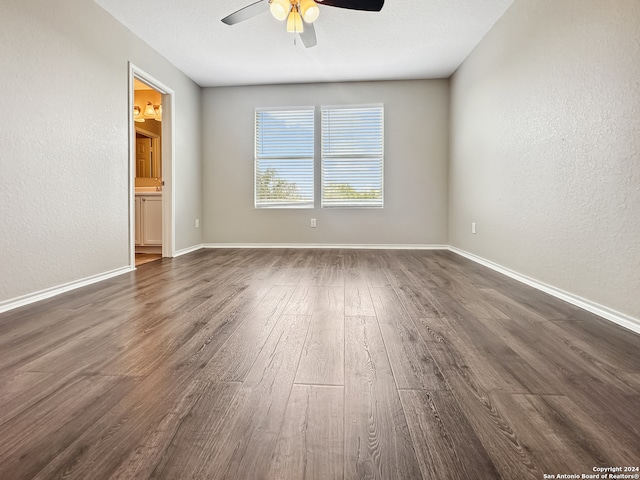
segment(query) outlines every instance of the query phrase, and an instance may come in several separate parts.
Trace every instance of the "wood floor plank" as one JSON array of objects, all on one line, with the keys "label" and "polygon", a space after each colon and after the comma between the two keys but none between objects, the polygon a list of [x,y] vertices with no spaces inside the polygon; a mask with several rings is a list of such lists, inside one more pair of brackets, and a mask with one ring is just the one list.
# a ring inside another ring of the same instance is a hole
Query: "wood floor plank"
[{"label": "wood floor plank", "polygon": [[509,318],[528,323],[533,327],[537,327],[539,323],[545,323],[549,320],[542,315],[526,306],[515,301],[508,296],[501,292],[491,288],[484,288],[482,292],[487,302],[505,314]]},{"label": "wood floor plank", "polygon": [[295,286],[299,285],[305,272],[305,269],[296,267],[286,266],[279,266],[271,269],[272,280],[276,285],[291,286]]},{"label": "wood floor plank", "polygon": [[320,284],[324,286],[344,286],[345,282],[344,275],[344,270],[340,267],[333,265],[329,265],[325,270]]},{"label": "wood floor plank", "polygon": [[196,311],[191,312],[181,319],[181,323],[192,325],[190,329],[185,331],[185,340],[170,358],[170,363],[177,371],[204,367],[235,331],[246,317],[253,311],[272,287],[270,283],[265,285],[261,283],[244,288],[238,295],[231,295],[227,301],[210,306],[204,305]]},{"label": "wood floor plank", "polygon": [[[568,347],[591,362],[598,362],[604,369],[621,377],[628,377],[633,384],[637,386],[637,382],[631,380],[634,375],[640,372],[640,358],[633,338],[628,335],[620,335],[619,329],[605,325],[601,319],[589,319],[592,321],[572,320],[563,320],[550,322],[544,326],[549,332],[554,334]],[[607,331],[607,335],[602,335],[603,330]],[[594,325],[600,327],[596,329]]]},{"label": "wood floor plank", "polygon": [[284,312],[287,315],[305,315],[309,316],[313,314],[313,311],[320,289],[317,285],[299,285],[295,290]]},{"label": "wood floor plank", "polygon": [[345,377],[345,478],[372,478],[406,480],[421,478],[420,470],[398,393],[395,386],[391,369],[377,322],[376,317],[347,317],[345,324],[345,346],[346,350]]},{"label": "wood floor plank", "polygon": [[95,421],[81,434],[41,470],[33,479],[42,480],[56,478],[68,478],[79,479],[108,477],[115,472],[123,461],[161,424],[163,419],[173,411],[180,411],[182,416],[188,414],[188,408],[184,408],[193,399],[201,384],[190,377],[174,377],[168,370],[150,376],[140,381],[127,395],[115,395],[116,405]]},{"label": "wood floor plank", "polygon": [[417,326],[428,346],[429,350],[445,379],[450,383],[449,378],[460,376],[476,388],[490,390],[507,388],[512,391],[523,393],[530,393],[524,386],[510,375],[502,376],[493,367],[491,363],[487,362],[481,350],[477,348],[473,339],[465,335],[451,326],[449,322],[445,319],[435,317],[419,319]]},{"label": "wood floor plank", "polygon": [[366,269],[360,268],[349,268],[345,270],[345,316],[374,316],[375,314],[369,291],[369,287],[370,283],[365,274]]},{"label": "wood floor plank", "polygon": [[[217,333],[216,338],[219,342],[227,339],[219,329],[225,329],[225,333],[228,337],[255,304],[247,303],[246,287],[230,286],[221,291],[219,296],[213,297],[208,301],[201,303],[195,308],[183,314],[155,316],[143,316],[138,322],[129,324],[127,329],[115,336],[113,341],[120,344],[121,352],[100,365],[91,366],[99,374],[113,375],[145,376],[175,356],[176,352],[188,350],[195,355],[203,346],[201,338],[213,330]],[[222,312],[227,312],[233,320],[223,316]],[[207,344],[210,349],[214,346]],[[211,322],[212,317],[217,320]]]},{"label": "wood floor plank", "polygon": [[457,371],[447,377],[461,410],[475,432],[502,478],[507,479],[522,479],[531,480],[543,478],[544,472],[531,454],[527,447],[505,415],[495,404],[494,393],[483,389],[461,371]]},{"label": "wood floor plank", "polygon": [[323,266],[314,266],[307,268],[301,268],[302,272],[300,279],[299,284],[310,285],[321,285],[326,272],[327,267]]},{"label": "wood floor plank", "polygon": [[69,380],[41,401],[34,404],[4,424],[0,428],[0,436],[3,440],[0,446],[0,478],[12,479],[29,478],[55,478],[52,473],[41,474],[49,471],[48,466],[57,461],[76,441],[114,406],[120,398],[134,387],[134,380],[129,378],[115,377],[101,378],[99,382],[93,376],[80,376]]},{"label": "wood floor plank", "polygon": [[[515,395],[495,392],[493,398],[497,409],[504,413],[505,417],[514,428],[515,434],[523,442],[541,472],[569,472],[577,474],[592,474],[592,466],[613,465],[623,460],[620,456],[610,457],[605,446],[596,447],[598,440],[581,426],[585,423],[571,421],[579,415],[564,416],[561,409],[556,410],[552,405],[566,405],[571,402],[566,396]],[[579,410],[578,405],[572,404],[574,412]]]},{"label": "wood floor plank", "polygon": [[294,385],[288,402],[283,426],[278,439],[270,470],[265,478],[276,480],[337,480],[343,478],[344,452],[343,448],[344,426],[344,388],[340,387]]},{"label": "wood floor plank", "polygon": [[412,281],[407,274],[406,270],[400,266],[394,265],[390,267],[383,270],[388,281],[391,286],[395,287],[399,287],[403,285],[408,285],[412,284]]},{"label": "wood floor plank", "polygon": [[[563,342],[553,331],[546,328],[546,323],[538,329],[527,329],[519,327],[516,322],[509,320],[496,319],[490,324],[486,324],[486,329],[492,332],[498,332],[514,344],[518,351],[518,355],[535,368],[545,371],[549,383],[555,385],[555,393],[565,392],[568,385],[575,383],[575,378],[590,378],[595,381],[604,382],[628,394],[632,395],[637,392],[633,384],[629,384],[624,376],[620,378],[617,373],[606,368],[606,364],[599,360],[588,352],[567,348],[567,343]],[[565,341],[570,343],[571,339]]]},{"label": "wood floor plank", "polygon": [[561,389],[555,382],[537,368],[527,362],[522,350],[513,346],[509,339],[494,330],[495,326],[501,322],[507,323],[512,322],[511,319],[495,318],[486,319],[479,317],[471,316],[462,320],[460,317],[456,319],[447,318],[448,323],[452,326],[460,341],[473,346],[478,355],[501,381],[495,387],[512,393],[560,394]]},{"label": "wood floor plank", "polygon": [[[84,329],[80,335],[76,334],[62,342],[48,347],[44,353],[41,349],[36,355],[30,356],[28,361],[23,360],[22,364],[19,369],[23,371],[39,372],[62,373],[94,369],[99,365],[121,354],[124,346],[120,339],[120,332],[128,330],[125,318],[117,312],[106,312],[101,316],[102,322],[90,324],[89,328]],[[132,334],[132,338],[136,335]]]},{"label": "wood floor plank", "polygon": [[301,384],[324,385],[344,385],[344,314],[345,304],[343,287],[319,287],[317,298],[314,307],[309,329],[295,379],[295,383]]},{"label": "wood floor plank", "polygon": [[243,320],[239,326],[203,368],[208,378],[220,382],[242,382],[259,354],[290,299],[295,287],[289,286],[274,286],[258,304],[254,310]]},{"label": "wood floor plank", "polygon": [[[500,295],[507,298],[521,309],[545,319],[565,319],[570,318],[576,315],[580,316],[582,313],[580,308],[565,302],[560,301],[548,294],[536,289],[527,290],[521,287],[523,285],[517,284],[505,285],[499,291]],[[495,292],[499,290],[493,288],[488,288]]]},{"label": "wood floor plank", "polygon": [[498,479],[500,476],[483,446],[464,415],[452,393],[440,391],[433,392],[410,390],[402,390],[400,395],[407,419],[409,429],[411,433],[424,479],[449,479],[453,480],[474,478],[483,479]]},{"label": "wood floor plank", "polygon": [[[35,315],[32,321],[23,321],[21,325],[11,322],[5,322],[13,328],[6,328],[4,333],[0,337],[0,369],[20,368],[29,363],[77,338],[90,329],[99,324],[101,319],[91,318],[88,313],[74,309],[59,309],[47,315]],[[53,324],[57,328],[52,328]]]},{"label": "wood floor plank", "polygon": [[0,404],[2,407],[0,410],[0,425],[2,425],[23,411],[50,395],[55,391],[60,388],[60,385],[67,383],[69,378],[74,376],[74,374],[69,375],[38,372],[26,372],[15,370],[6,370],[0,382]]},{"label": "wood floor plank", "polygon": [[259,478],[265,474],[264,470],[270,463],[283,422],[288,399],[311,316],[295,315],[283,315],[271,334],[266,344],[233,400],[220,427],[206,447],[209,452],[207,459],[192,476],[213,480],[220,479],[248,479]]},{"label": "wood floor plank", "polygon": [[433,295],[429,294],[427,290],[407,284],[396,287],[396,292],[402,303],[413,318],[430,317],[436,317],[442,315],[444,311],[443,309],[437,307],[432,301]]},{"label": "wood floor plank", "polygon": [[132,452],[113,475],[112,479],[173,479],[188,478],[189,473],[199,469],[209,456],[209,446],[215,436],[241,383],[218,383],[205,380],[201,393],[189,404],[184,403],[182,411],[174,408],[162,421]]},{"label": "wood floor plank", "polygon": [[[587,402],[586,407],[582,397],[578,397],[574,400],[568,396],[542,396],[545,405],[553,409],[554,419],[563,428],[564,432],[593,457],[599,459],[599,465],[632,465],[637,466],[640,458],[640,422],[638,418],[640,410],[640,395],[632,398],[609,397],[607,390],[597,389],[591,399],[599,398],[599,404],[594,402]],[[608,412],[608,405],[615,405],[613,414]],[[570,457],[565,459],[565,463],[573,462],[574,458]]]},{"label": "wood floor plank", "polygon": [[345,287],[345,316],[374,316],[375,312],[368,287],[363,285],[347,285]]},{"label": "wood floor plank", "polygon": [[447,390],[448,386],[435,361],[412,320],[404,310],[400,301],[394,289],[390,287],[370,288],[374,306],[397,386],[400,389]]}]

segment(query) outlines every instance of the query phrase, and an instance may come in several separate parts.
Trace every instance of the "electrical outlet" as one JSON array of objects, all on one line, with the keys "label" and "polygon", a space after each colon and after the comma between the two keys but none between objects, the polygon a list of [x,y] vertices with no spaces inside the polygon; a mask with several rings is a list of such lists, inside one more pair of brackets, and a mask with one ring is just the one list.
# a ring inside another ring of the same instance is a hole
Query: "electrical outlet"
[{"label": "electrical outlet", "polygon": [[476,223],[474,222],[472,222],[471,227],[471,232],[472,234],[476,234]]},{"label": "electrical outlet", "polygon": [[316,219],[314,218],[312,218],[310,222],[311,229],[312,228],[316,228],[317,226]]},{"label": "electrical outlet", "polygon": [[195,219],[195,228],[199,228],[200,224],[200,223],[199,219]]}]

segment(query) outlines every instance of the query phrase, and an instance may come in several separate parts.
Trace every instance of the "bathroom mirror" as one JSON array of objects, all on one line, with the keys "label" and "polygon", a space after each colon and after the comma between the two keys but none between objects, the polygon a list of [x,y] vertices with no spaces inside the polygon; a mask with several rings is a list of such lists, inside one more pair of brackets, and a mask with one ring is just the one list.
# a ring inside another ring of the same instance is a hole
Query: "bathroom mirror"
[{"label": "bathroom mirror", "polygon": [[135,146],[136,168],[136,178],[162,178],[162,154],[161,150],[162,118],[162,97],[160,93],[136,78],[134,82],[134,100],[133,119],[135,123]]},{"label": "bathroom mirror", "polygon": [[159,135],[153,133],[136,127],[136,177],[141,178],[162,178],[161,163],[161,144]]}]

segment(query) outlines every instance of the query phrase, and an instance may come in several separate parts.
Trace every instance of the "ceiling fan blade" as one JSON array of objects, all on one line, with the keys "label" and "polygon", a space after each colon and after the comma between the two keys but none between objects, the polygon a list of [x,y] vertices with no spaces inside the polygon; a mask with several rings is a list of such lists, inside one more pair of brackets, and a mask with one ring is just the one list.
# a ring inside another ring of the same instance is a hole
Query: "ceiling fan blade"
[{"label": "ceiling fan blade", "polygon": [[332,6],[342,8],[356,10],[371,11],[380,12],[384,4],[384,0],[318,0],[319,4],[322,5]]},{"label": "ceiling fan blade", "polygon": [[305,47],[305,48],[309,48],[317,45],[317,42],[315,30],[313,23],[308,23],[304,22],[304,27],[303,31],[299,35],[301,40]]},{"label": "ceiling fan blade", "polygon": [[246,20],[266,11],[269,10],[269,0],[259,0],[233,13],[226,17],[221,20],[224,23],[228,25],[233,25]]}]

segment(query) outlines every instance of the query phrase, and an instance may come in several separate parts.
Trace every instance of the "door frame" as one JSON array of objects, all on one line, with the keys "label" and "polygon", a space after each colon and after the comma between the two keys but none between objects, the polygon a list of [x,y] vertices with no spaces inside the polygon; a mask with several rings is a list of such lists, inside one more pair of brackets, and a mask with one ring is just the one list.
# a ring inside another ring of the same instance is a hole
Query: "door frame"
[{"label": "door frame", "polygon": [[136,169],[135,146],[134,97],[134,78],[139,80],[161,93],[162,97],[162,124],[161,128],[162,172],[163,185],[162,192],[162,257],[175,257],[175,191],[174,187],[175,167],[175,114],[175,91],[131,62],[129,62],[128,122],[129,140],[129,236],[130,266],[135,270],[135,183]]}]

